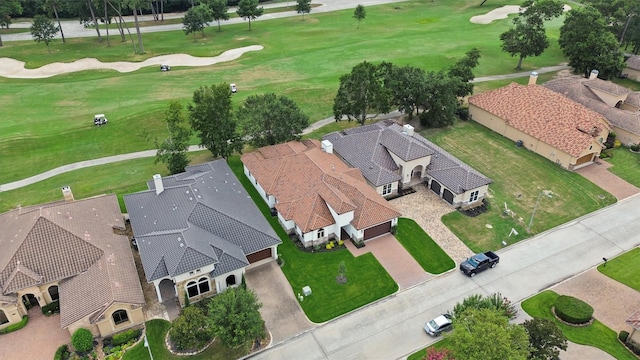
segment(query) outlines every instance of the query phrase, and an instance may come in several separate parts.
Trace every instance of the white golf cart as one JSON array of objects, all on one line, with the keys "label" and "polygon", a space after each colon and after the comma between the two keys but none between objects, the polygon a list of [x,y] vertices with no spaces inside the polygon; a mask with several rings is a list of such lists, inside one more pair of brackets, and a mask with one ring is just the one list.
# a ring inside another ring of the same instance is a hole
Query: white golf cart
[{"label": "white golf cart", "polygon": [[105,114],[98,114],[94,115],[94,125],[95,125],[99,126],[104,125],[108,123],[107,117],[106,119]]}]

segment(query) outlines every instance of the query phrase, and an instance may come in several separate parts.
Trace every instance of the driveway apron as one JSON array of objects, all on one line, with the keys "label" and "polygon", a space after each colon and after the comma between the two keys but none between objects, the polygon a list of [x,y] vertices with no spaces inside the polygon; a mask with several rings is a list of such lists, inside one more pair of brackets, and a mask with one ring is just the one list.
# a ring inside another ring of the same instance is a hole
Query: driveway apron
[{"label": "driveway apron", "polygon": [[0,335],[0,359],[5,360],[46,359],[53,359],[56,349],[61,345],[70,343],[70,335],[68,331],[60,328],[60,315],[53,315],[48,317],[42,314],[40,307],[34,307],[28,312],[29,320],[27,324],[23,329],[7,334]]},{"label": "driveway apron", "polygon": [[603,189],[613,195],[619,200],[621,200],[636,194],[640,192],[639,188],[625,181],[609,171],[608,168],[613,165],[605,161],[600,160],[595,163],[576,170],[576,172]]}]

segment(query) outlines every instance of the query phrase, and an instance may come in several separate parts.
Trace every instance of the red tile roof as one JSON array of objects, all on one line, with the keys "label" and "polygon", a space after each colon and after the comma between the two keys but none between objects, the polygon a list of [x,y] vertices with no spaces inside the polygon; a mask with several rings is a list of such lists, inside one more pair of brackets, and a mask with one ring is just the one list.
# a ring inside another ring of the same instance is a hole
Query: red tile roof
[{"label": "red tile roof", "polygon": [[608,126],[602,115],[556,92],[539,85],[522,85],[513,83],[504,87],[473,96],[469,99],[469,103],[503,119],[509,125],[575,157],[579,155],[591,145],[596,135]]},{"label": "red tile roof", "polygon": [[385,222],[400,216],[400,213],[367,184],[359,169],[350,168],[335,155],[322,152],[318,140],[306,140],[301,142],[295,141],[261,148],[256,151],[242,155],[242,161],[268,195],[273,195],[277,200],[276,208],[286,220],[293,220],[305,233],[333,224],[334,220],[329,207],[339,214],[354,211],[354,218],[351,223],[360,230]]}]

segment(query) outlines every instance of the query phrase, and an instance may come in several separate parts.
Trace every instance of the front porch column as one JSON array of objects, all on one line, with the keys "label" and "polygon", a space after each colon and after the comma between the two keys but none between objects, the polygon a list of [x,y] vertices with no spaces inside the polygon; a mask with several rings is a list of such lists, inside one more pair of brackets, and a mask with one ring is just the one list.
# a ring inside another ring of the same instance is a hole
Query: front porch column
[{"label": "front porch column", "polygon": [[153,282],[154,288],[155,288],[159,303],[161,303],[163,302],[161,292],[159,288],[159,285],[160,283]]}]

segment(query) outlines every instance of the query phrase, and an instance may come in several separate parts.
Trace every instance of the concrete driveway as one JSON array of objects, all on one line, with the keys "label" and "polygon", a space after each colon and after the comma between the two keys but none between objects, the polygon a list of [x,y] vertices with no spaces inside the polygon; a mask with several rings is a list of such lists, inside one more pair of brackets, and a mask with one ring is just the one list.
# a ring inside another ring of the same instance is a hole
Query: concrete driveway
[{"label": "concrete driveway", "polygon": [[245,278],[247,287],[254,290],[263,306],[260,310],[260,312],[272,337],[272,343],[276,344],[285,340],[291,338],[316,326],[308,320],[300,306],[289,283],[281,270],[275,261],[272,261],[254,268],[249,269],[245,274]]},{"label": "concrete driveway", "polygon": [[39,307],[34,307],[29,312],[29,320],[26,326],[22,329],[8,334],[0,335],[0,359],[5,360],[46,359],[53,359],[56,349],[61,345],[70,343],[70,335],[68,331],[60,328],[60,315],[53,315],[48,317],[43,315]]},{"label": "concrete driveway", "polygon": [[610,163],[599,159],[597,163],[576,170],[576,172],[603,189],[613,195],[619,200],[627,198],[640,192],[639,188],[625,181],[609,171],[608,168],[612,166]]}]

